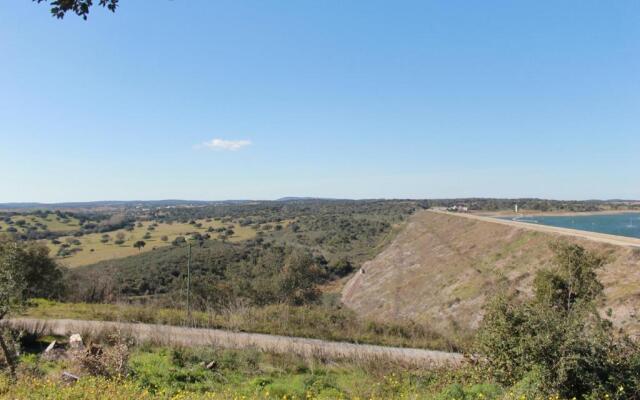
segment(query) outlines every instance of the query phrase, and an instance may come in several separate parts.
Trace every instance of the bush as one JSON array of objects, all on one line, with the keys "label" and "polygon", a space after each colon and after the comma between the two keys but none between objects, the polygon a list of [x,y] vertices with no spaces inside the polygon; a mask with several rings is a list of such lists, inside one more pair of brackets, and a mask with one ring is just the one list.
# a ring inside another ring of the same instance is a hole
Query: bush
[{"label": "bush", "polygon": [[130,353],[130,342],[121,335],[115,334],[108,337],[109,346],[105,348],[101,346],[93,344],[89,346],[80,358],[80,363],[84,371],[94,376],[98,376],[120,378],[125,377],[128,373],[128,364]]},{"label": "bush", "polygon": [[354,268],[350,261],[345,259],[341,259],[334,264],[329,266],[329,272],[333,275],[338,277],[342,277],[347,275],[353,272]]},{"label": "bush", "polygon": [[604,263],[605,259],[589,252],[577,245],[560,245],[555,248],[557,269],[538,271],[534,283],[534,297],[529,300],[520,301],[514,297],[502,296],[494,300],[489,307],[478,335],[478,349],[485,356],[496,379],[507,385],[514,385],[527,393],[537,391],[540,396],[558,394],[564,398],[595,396],[616,392],[619,386],[625,387],[628,399],[640,395],[640,386],[636,377],[640,375],[639,350],[637,345],[626,338],[616,336],[610,321],[601,318],[596,309],[596,301],[601,297],[603,288],[596,276],[596,272]]}]

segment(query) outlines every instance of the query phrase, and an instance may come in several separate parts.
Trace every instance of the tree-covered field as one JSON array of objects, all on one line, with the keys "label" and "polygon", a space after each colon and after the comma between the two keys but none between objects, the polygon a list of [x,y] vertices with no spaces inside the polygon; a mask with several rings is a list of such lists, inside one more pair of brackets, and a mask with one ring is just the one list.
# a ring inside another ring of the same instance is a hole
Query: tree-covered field
[{"label": "tree-covered field", "polygon": [[[142,221],[137,223],[129,229],[120,229],[103,233],[92,233],[79,236],[62,236],[46,242],[52,253],[56,255],[63,265],[74,268],[80,266],[94,264],[101,261],[118,259],[154,250],[161,247],[171,245],[179,237],[188,237],[195,234],[233,242],[245,240],[256,236],[256,229],[233,223],[222,223],[221,221],[207,220],[202,219],[187,223],[172,222],[168,223],[157,223],[150,221]],[[134,244],[139,241],[143,241],[144,245],[137,249]]]},{"label": "tree-covered field", "polygon": [[72,232],[80,229],[80,222],[77,218],[63,214],[48,213],[34,214],[15,214],[0,214],[0,232],[15,233],[18,235],[27,235],[31,231],[42,233],[48,231],[54,233],[61,233]]}]

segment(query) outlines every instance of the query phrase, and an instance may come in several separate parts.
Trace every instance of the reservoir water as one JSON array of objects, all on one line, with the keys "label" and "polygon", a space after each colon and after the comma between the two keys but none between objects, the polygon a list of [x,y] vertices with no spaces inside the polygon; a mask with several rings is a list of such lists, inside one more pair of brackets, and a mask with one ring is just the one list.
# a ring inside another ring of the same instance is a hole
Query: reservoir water
[{"label": "reservoir water", "polygon": [[557,216],[533,216],[511,217],[502,218],[517,221],[579,230],[596,232],[629,237],[640,238],[640,212],[627,212],[629,213],[585,215]]}]

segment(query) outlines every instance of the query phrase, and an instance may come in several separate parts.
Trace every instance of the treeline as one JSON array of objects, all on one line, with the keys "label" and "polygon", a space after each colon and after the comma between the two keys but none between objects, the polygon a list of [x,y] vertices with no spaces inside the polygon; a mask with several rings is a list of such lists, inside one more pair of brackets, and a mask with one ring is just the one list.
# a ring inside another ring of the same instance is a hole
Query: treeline
[{"label": "treeline", "polygon": [[175,221],[180,222],[187,222],[194,219],[200,219],[213,218],[233,220],[245,220],[245,225],[271,222],[275,223],[305,215],[323,215],[338,214],[346,216],[357,214],[405,214],[414,210],[418,207],[418,202],[413,200],[312,200],[288,201],[267,201],[233,204],[224,204],[196,207],[157,208],[147,211],[147,218],[163,222]]},{"label": "treeline", "polygon": [[466,206],[471,211],[490,211],[513,210],[516,203],[521,210],[539,211],[541,212],[554,211],[579,212],[587,212],[623,209],[640,209],[640,203],[633,203],[622,201],[612,201],[592,200],[582,201],[554,200],[531,198],[501,199],[500,198],[460,198],[456,199],[435,199],[422,201],[422,204],[431,207],[452,207],[458,205]]}]

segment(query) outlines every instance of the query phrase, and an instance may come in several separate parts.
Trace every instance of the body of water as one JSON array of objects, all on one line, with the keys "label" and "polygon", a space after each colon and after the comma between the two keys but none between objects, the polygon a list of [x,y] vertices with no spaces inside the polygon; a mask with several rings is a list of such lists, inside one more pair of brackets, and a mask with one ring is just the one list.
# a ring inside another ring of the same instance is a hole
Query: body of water
[{"label": "body of water", "polygon": [[558,216],[537,216],[507,217],[501,218],[522,222],[532,223],[572,229],[602,233],[629,237],[640,238],[640,213],[636,212],[630,212],[628,213],[608,214],[586,215]]}]

